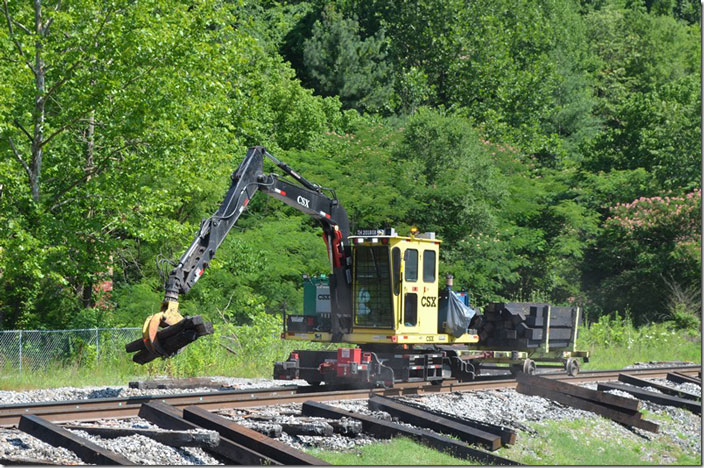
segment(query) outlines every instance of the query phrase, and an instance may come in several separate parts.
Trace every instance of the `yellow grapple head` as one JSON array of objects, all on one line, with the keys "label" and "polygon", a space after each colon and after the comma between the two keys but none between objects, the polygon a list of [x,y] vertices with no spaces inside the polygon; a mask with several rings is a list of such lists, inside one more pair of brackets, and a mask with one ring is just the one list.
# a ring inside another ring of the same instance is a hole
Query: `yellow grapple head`
[{"label": "yellow grapple head", "polygon": [[157,332],[162,328],[175,325],[181,321],[183,317],[178,311],[179,303],[174,301],[164,301],[160,312],[152,315],[147,318],[144,323],[142,333],[145,346],[148,351],[162,355],[167,354],[160,345],[157,336]]}]

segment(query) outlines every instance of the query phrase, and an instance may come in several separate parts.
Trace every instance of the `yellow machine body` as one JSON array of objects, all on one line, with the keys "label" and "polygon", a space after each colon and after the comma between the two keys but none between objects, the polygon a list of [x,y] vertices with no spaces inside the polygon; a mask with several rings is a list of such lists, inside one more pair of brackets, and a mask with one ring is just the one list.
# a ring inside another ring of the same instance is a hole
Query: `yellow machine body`
[{"label": "yellow machine body", "polygon": [[[340,342],[356,344],[369,344],[373,343],[418,345],[423,344],[459,344],[478,343],[478,335],[467,334],[457,337],[444,332],[438,324],[439,304],[439,252],[441,241],[425,235],[412,235],[408,237],[395,235],[353,236],[349,238],[353,251],[353,323],[351,332],[343,335]],[[328,332],[301,332],[287,331],[285,338],[291,340],[332,342],[332,334]]]}]

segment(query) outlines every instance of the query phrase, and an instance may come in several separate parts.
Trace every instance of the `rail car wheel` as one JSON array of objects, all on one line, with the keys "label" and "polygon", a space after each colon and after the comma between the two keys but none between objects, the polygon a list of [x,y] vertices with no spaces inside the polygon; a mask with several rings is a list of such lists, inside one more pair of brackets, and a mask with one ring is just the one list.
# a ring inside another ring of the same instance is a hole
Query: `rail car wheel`
[{"label": "rail car wheel", "polygon": [[534,375],[536,370],[536,365],[534,361],[530,359],[526,359],[523,363],[523,365],[522,369],[523,373],[530,375]]},{"label": "rail car wheel", "polygon": [[565,362],[565,369],[568,375],[570,376],[574,376],[578,375],[579,371],[579,363],[577,359],[572,358],[568,358]]},{"label": "rail car wheel", "polygon": [[510,369],[511,374],[515,376],[516,374],[520,373],[524,373],[530,375],[535,375],[536,365],[534,361],[530,359],[525,359],[522,364],[511,364],[509,369]]}]

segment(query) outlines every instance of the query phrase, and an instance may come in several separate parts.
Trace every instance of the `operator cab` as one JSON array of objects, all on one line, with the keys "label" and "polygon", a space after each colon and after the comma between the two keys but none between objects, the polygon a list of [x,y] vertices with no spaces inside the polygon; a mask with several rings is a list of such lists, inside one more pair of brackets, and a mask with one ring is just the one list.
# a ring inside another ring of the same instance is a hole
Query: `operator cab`
[{"label": "operator cab", "polygon": [[[341,341],[356,344],[431,344],[476,343],[479,337],[474,333],[466,333],[458,337],[446,333],[438,319],[440,300],[438,265],[440,242],[433,233],[420,233],[413,228],[409,236],[398,236],[394,229],[357,230],[356,235],[348,237],[352,252],[352,326],[350,332],[343,335]],[[332,342],[329,326],[329,306],[318,299],[325,296],[325,281],[310,280],[304,286],[304,316],[289,316],[283,337],[287,339]],[[314,286],[319,294],[305,293]],[[315,297],[315,302],[305,299]]]}]

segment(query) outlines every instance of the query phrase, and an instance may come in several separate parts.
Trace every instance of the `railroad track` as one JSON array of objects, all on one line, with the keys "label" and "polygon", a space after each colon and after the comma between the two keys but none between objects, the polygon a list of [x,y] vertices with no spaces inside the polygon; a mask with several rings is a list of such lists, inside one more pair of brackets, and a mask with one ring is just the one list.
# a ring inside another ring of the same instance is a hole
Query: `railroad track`
[{"label": "railroad track", "polygon": [[[399,384],[391,389],[366,389],[323,391],[315,391],[310,387],[282,387],[251,390],[239,390],[118,398],[113,398],[22,404],[0,405],[0,427],[16,427],[22,415],[35,415],[54,422],[87,421],[102,419],[117,419],[137,416],[142,404],[152,402],[162,402],[181,409],[194,405],[209,410],[258,407],[290,403],[301,403],[312,400],[318,402],[369,398],[371,394],[390,397],[395,396],[484,390],[517,387],[517,380],[503,376],[492,376],[487,379],[461,383],[456,381],[447,381],[440,385],[427,384],[427,382]],[[583,372],[574,378],[561,373],[544,373],[540,376],[571,383],[599,382],[617,379],[619,374],[623,372],[646,379],[663,378],[669,373],[676,372],[687,375],[695,375],[702,370],[700,365],[592,371]]]}]

